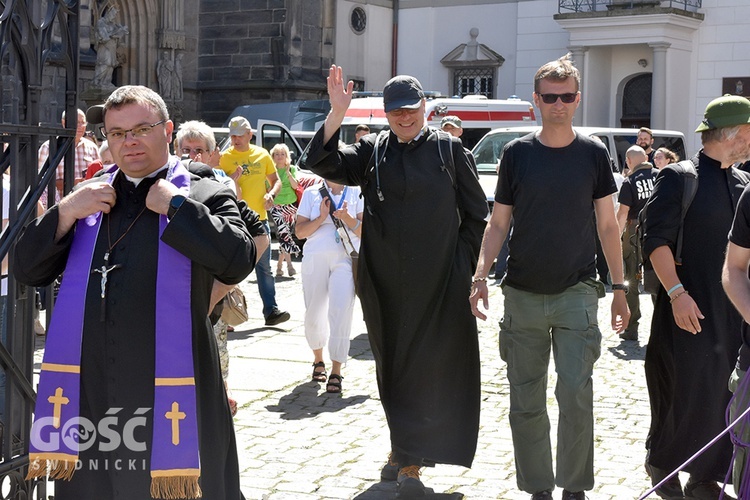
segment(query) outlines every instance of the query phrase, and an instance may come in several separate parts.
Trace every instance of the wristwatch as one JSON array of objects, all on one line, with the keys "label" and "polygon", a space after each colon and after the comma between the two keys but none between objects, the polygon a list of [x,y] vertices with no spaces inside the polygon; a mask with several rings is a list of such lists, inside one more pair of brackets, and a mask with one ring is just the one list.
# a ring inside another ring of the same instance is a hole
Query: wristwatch
[{"label": "wristwatch", "polygon": [[627,294],[629,290],[628,285],[626,284],[620,283],[616,283],[618,284],[612,284],[611,288],[612,288],[613,291],[617,290],[621,290],[625,292]]},{"label": "wristwatch", "polygon": [[186,199],[187,198],[183,195],[178,194],[178,195],[173,196],[170,202],[168,211],[166,216],[170,219],[173,218],[177,211],[179,209]]}]

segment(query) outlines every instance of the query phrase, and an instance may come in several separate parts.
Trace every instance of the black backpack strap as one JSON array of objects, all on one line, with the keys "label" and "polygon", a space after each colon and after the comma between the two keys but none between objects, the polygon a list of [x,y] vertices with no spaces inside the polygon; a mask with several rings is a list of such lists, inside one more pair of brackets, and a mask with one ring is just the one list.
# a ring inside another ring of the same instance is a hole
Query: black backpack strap
[{"label": "black backpack strap", "polygon": [[451,180],[454,189],[457,189],[456,172],[455,162],[454,160],[452,142],[452,137],[449,133],[439,129],[436,130],[438,141],[438,150],[441,161],[441,168],[447,172]]},{"label": "black backpack strap", "polygon": [[[376,190],[379,201],[384,201],[384,197],[380,188],[379,167],[385,157],[390,131],[387,129],[379,132],[375,139],[374,150],[368,163],[367,172],[374,170],[376,181]],[[368,176],[366,172],[364,183],[366,186],[368,183]]]},{"label": "black backpack strap", "polygon": [[684,221],[688,210],[695,196],[698,186],[698,174],[696,166],[698,158],[694,157],[693,159],[681,161],[673,166],[674,170],[681,174],[683,191],[682,196],[680,222],[676,244],[675,253],[675,261],[678,265],[682,263],[681,255],[683,243]]}]

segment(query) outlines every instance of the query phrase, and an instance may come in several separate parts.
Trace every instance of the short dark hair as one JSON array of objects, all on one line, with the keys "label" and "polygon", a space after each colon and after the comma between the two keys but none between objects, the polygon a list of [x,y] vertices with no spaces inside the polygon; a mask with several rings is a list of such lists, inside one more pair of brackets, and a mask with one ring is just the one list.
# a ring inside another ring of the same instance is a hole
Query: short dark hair
[{"label": "short dark hair", "polygon": [[580,88],[580,71],[573,65],[572,54],[568,53],[558,59],[544,64],[536,73],[534,79],[534,91],[539,92],[539,84],[542,80],[547,79],[554,81],[561,82],[570,78],[574,79],[576,86],[576,93]]},{"label": "short dark hair", "polygon": [[368,125],[364,124],[360,124],[356,126],[355,133],[361,131],[370,132],[370,129]]},{"label": "short dark hair", "polygon": [[646,133],[653,138],[653,133],[651,129],[646,127],[641,127],[638,132],[639,134],[642,133]]}]

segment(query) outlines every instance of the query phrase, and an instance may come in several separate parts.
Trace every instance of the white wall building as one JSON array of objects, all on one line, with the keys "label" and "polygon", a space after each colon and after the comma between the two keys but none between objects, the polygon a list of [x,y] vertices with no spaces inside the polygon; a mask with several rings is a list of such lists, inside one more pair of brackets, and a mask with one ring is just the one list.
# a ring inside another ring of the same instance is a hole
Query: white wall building
[{"label": "white wall building", "polygon": [[[337,7],[336,63],[342,66],[349,77],[358,80],[364,90],[381,90],[393,71],[415,75],[426,89],[450,95],[464,92],[455,76],[472,65],[463,55],[456,56],[453,65],[446,64],[446,55],[465,52],[474,39],[479,45],[478,65],[497,54],[501,57],[491,70],[491,97],[502,98],[512,95],[531,101],[534,73],[542,64],[571,51],[582,74],[582,103],[575,121],[579,125],[620,127],[645,124],[684,132],[691,153],[700,148],[700,138],[694,131],[708,102],[726,91],[750,95],[750,2],[746,0],[603,0],[576,3],[572,0],[339,0]],[[578,12],[563,8],[568,4],[590,9],[598,3],[595,12]],[[351,28],[353,20],[361,26],[364,11],[365,26],[361,33]],[[472,28],[478,30],[478,36],[471,37]],[[475,92],[481,88],[478,77]]]}]

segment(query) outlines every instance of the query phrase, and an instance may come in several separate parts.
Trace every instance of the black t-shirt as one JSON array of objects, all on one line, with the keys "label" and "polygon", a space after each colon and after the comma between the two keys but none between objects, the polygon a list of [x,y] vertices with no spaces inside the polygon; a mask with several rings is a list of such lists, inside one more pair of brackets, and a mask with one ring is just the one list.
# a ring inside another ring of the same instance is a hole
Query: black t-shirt
[{"label": "black t-shirt", "polygon": [[654,179],[658,170],[650,168],[641,168],[630,174],[624,181],[620,191],[618,199],[619,203],[629,207],[627,219],[632,220],[637,219],[639,213],[646,204],[654,188]]},{"label": "black t-shirt", "polygon": [[[743,248],[750,248],[750,184],[744,190],[739,200],[733,223],[729,235],[729,241]],[[742,370],[747,371],[750,366],[750,327],[744,320],[741,327],[742,343],[739,354],[738,367]]]},{"label": "black t-shirt", "polygon": [[549,294],[559,293],[581,281],[595,276],[596,238],[593,200],[613,195],[617,190],[611,168],[610,157],[604,145],[576,132],[576,136],[572,143],[562,148],[550,148],[542,144],[533,133],[506,144],[500,164],[495,201],[513,207],[514,230],[509,243],[510,252],[506,281],[512,287],[536,293]]}]

